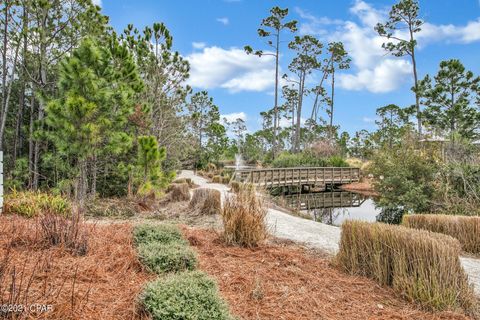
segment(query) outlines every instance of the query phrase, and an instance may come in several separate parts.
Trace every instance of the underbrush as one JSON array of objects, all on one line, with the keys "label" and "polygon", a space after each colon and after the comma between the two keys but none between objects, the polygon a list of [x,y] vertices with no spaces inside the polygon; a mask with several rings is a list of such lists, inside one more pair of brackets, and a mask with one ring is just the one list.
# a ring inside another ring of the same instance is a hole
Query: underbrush
[{"label": "underbrush", "polygon": [[342,157],[333,155],[333,156],[324,157],[320,157],[311,152],[305,151],[306,152],[296,153],[295,154],[286,152],[282,153],[276,158],[272,161],[271,166],[275,168],[292,167],[347,167],[350,165]]},{"label": "underbrush", "polygon": [[89,216],[96,217],[123,218],[134,216],[144,209],[139,204],[135,199],[125,198],[102,198],[87,202],[85,206],[86,208],[85,214]]},{"label": "underbrush", "polygon": [[170,201],[177,202],[182,201],[186,201],[190,200],[190,197],[189,184],[185,182],[186,183],[175,183],[170,186],[169,191],[169,197]]},{"label": "underbrush", "polygon": [[23,191],[19,192],[15,190],[5,196],[5,200],[3,212],[7,214],[15,214],[29,218],[48,213],[64,216],[66,217],[70,214],[72,206],[68,200],[58,195],[54,195],[47,193],[28,191]]},{"label": "underbrush", "polygon": [[267,210],[263,200],[256,193],[255,187],[247,186],[241,186],[237,193],[229,195],[226,199],[221,214],[224,227],[224,239],[227,244],[236,245],[247,247],[254,247],[267,238],[268,234],[267,226],[265,220]]},{"label": "underbrush", "polygon": [[381,285],[388,285],[412,302],[416,302],[431,310],[452,310],[461,309],[470,314],[477,313],[476,299],[459,259],[460,245],[457,240],[448,236],[421,230],[410,229],[406,227],[356,221],[345,221],[342,226],[342,232],[339,252],[336,257],[336,261],[343,270],[352,274],[364,276],[374,279]]},{"label": "underbrush", "polygon": [[155,319],[168,320],[193,319],[202,320],[231,319],[227,306],[220,297],[215,282],[202,272],[194,271],[197,266],[197,257],[195,252],[184,239],[178,227],[171,225],[139,225],[134,230],[134,240],[140,260],[149,270],[159,275],[158,279],[148,284],[139,298],[143,308]]},{"label": "underbrush", "polygon": [[135,227],[133,233],[133,238],[134,242],[137,246],[141,244],[154,243],[168,244],[173,243],[181,243],[186,245],[186,241],[183,237],[181,232],[176,226],[167,224],[154,225],[148,224],[143,224]]},{"label": "underbrush", "polygon": [[207,320],[221,320],[232,319],[229,314],[227,305],[219,297],[219,293],[215,282],[202,272],[196,271],[190,271],[161,278],[147,285],[141,297],[141,301],[147,311],[152,315],[153,319],[172,320],[186,319]]},{"label": "underbrush", "polygon": [[204,188],[200,188],[194,190],[192,198],[189,205],[190,209],[197,209],[201,215],[212,215],[220,213],[221,207],[221,195],[220,191],[212,189]]},{"label": "underbrush", "polygon": [[418,214],[414,215],[407,215],[403,217],[403,225],[410,228],[421,229],[448,235],[458,239],[464,251],[473,254],[480,254],[480,217],[479,217],[444,215],[422,214]]},{"label": "underbrush", "polygon": [[159,274],[167,272],[176,272],[186,270],[194,270],[197,264],[197,259],[194,251],[183,243],[169,243],[165,244],[160,242],[150,242],[139,244],[137,248],[140,261],[146,266],[149,271]]}]

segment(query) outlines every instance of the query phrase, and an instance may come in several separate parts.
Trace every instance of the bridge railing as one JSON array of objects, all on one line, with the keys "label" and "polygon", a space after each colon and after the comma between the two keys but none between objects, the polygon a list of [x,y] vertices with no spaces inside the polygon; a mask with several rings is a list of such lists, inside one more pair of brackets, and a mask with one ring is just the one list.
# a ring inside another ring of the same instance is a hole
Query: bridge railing
[{"label": "bridge railing", "polygon": [[347,167],[294,167],[292,168],[273,168],[242,170],[237,170],[235,173],[234,180],[241,182],[254,184],[264,186],[276,186],[302,184],[341,184],[355,182],[360,180],[360,172],[359,168]]}]

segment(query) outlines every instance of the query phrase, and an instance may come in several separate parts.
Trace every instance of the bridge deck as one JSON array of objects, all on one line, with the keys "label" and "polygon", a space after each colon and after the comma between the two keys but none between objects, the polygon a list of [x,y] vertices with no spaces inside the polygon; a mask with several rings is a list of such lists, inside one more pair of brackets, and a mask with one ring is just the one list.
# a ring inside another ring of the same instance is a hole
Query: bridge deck
[{"label": "bridge deck", "polygon": [[240,182],[253,184],[258,186],[267,187],[294,186],[294,185],[303,186],[301,185],[323,186],[331,184],[344,184],[360,181],[360,175],[359,168],[341,167],[298,167],[296,168],[271,168],[263,169],[241,170],[236,171],[233,179]]}]

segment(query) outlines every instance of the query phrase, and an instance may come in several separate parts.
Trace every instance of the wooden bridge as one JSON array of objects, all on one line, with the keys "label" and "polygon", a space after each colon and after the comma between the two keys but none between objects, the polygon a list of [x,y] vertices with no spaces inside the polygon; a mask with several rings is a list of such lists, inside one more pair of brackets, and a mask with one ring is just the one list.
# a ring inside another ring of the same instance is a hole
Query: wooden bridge
[{"label": "wooden bridge", "polygon": [[259,169],[239,170],[235,171],[233,180],[244,183],[248,183],[267,188],[296,186],[301,187],[306,186],[310,186],[323,188],[327,185],[339,185],[360,181],[360,175],[359,168],[341,167],[296,167],[294,168],[273,168]]},{"label": "wooden bridge", "polygon": [[344,191],[339,191],[337,192],[325,192],[289,195],[285,195],[279,198],[287,207],[297,210],[310,210],[328,208],[358,207],[366,200],[361,194]]}]

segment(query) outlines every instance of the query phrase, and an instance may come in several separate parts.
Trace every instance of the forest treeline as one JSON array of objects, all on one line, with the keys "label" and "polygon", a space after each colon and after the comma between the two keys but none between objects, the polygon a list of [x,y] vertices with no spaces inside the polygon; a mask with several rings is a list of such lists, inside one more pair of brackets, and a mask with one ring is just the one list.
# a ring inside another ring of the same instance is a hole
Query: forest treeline
[{"label": "forest treeline", "polygon": [[[377,131],[360,130],[351,136],[335,122],[335,75],[350,67],[351,58],[341,42],[326,43],[312,35],[299,35],[296,20],[289,19],[289,9],[274,7],[258,27],[258,36],[265,44],[264,49],[245,45],[246,54],[274,56],[276,69],[273,102],[261,112],[262,128],[255,132],[248,132],[243,118],[228,123],[222,116],[212,97],[205,91],[195,91],[186,84],[189,74],[189,62],[173,49],[174,37],[163,23],[156,23],[141,30],[130,24],[121,32],[115,31],[99,8],[89,0],[3,0],[1,10],[1,66],[0,149],[4,152],[6,188],[49,190],[74,197],[80,201],[97,196],[105,197],[154,192],[164,189],[179,168],[204,168],[210,163],[232,160],[238,152],[249,163],[275,166],[288,165],[346,165],[346,156],[375,161],[372,171],[378,176],[387,176],[394,169],[403,176],[381,180],[378,187],[384,194],[385,205],[420,210],[443,206],[436,192],[443,189],[443,197],[454,192],[459,199],[465,193],[474,202],[480,197],[478,159],[475,145],[480,135],[480,78],[465,68],[461,61],[455,59],[439,62],[438,73],[419,77],[416,38],[423,25],[417,0],[402,0],[393,6],[386,21],[380,21],[374,30],[386,40],[383,46],[387,54],[410,59],[412,68],[412,106],[399,106],[393,103],[377,109]],[[287,50],[293,55],[286,75],[279,74],[280,59]],[[407,161],[396,163],[398,151],[409,152],[404,158],[412,160],[411,167],[405,168]],[[389,194],[397,183],[404,187],[404,194]],[[439,189],[439,175],[445,180]],[[309,79],[320,79],[314,86]],[[423,168],[417,161],[427,161]],[[428,171],[417,174],[420,167]]]}]

